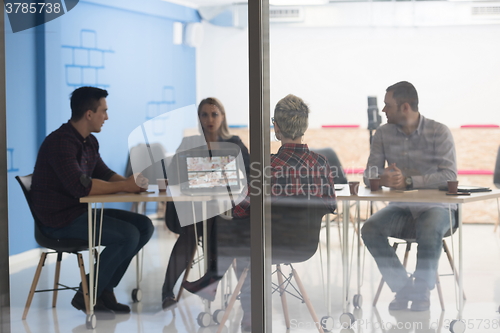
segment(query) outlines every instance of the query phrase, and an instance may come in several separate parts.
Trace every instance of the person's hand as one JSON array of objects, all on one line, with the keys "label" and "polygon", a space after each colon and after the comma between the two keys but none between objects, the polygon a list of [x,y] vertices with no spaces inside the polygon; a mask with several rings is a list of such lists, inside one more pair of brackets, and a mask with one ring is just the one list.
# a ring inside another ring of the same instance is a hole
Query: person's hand
[{"label": "person's hand", "polygon": [[393,163],[386,168],[385,168],[383,173],[381,176],[381,185],[391,188],[396,189],[402,189],[406,188],[405,181],[402,171],[398,168],[397,167],[395,163]]},{"label": "person's hand", "polygon": [[125,192],[138,193],[146,190],[136,184],[136,180],[134,175],[129,176],[124,182],[124,190]]},{"label": "person's hand", "polygon": [[141,191],[146,191],[148,188],[149,184],[149,180],[140,173],[138,174],[136,174],[135,183],[140,187]]}]

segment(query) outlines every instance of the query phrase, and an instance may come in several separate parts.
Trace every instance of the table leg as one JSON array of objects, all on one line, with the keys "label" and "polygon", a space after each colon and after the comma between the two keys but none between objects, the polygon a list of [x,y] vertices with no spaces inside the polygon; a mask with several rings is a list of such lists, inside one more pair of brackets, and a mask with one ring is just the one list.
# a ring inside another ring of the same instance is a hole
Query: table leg
[{"label": "table leg", "polygon": [[342,241],[343,249],[342,257],[343,271],[343,312],[339,318],[340,322],[342,328],[350,328],[355,321],[353,314],[348,312],[348,291],[349,287],[348,256],[348,240],[349,218],[349,201],[345,200],[343,203],[343,243]]},{"label": "table leg", "polygon": [[[92,226],[93,222],[93,212],[92,203],[88,203],[88,240],[89,262],[89,286],[88,291],[89,303],[89,309],[86,320],[86,325],[88,329],[94,329],[96,326],[96,318],[94,312],[94,307],[95,303],[94,298],[94,257],[95,239]],[[85,294],[84,297],[88,297]]]},{"label": "table leg", "polygon": [[350,212],[349,201],[345,200],[343,203],[343,240],[342,244],[343,248],[342,254],[343,276],[343,309],[344,313],[348,311],[348,290],[349,286],[348,275],[348,232],[350,216]]},{"label": "table leg", "polygon": [[[208,245],[208,237],[207,214],[207,201],[203,201],[202,203],[203,235],[203,244],[204,266],[204,270],[205,274],[207,272],[209,268]],[[213,324],[213,319],[211,313],[211,302],[209,301],[205,301],[205,307],[204,305],[205,310],[205,314],[206,313],[210,314],[210,324]]]},{"label": "table leg", "polygon": [[459,256],[459,265],[458,272],[459,270],[459,275],[458,279],[459,289],[458,293],[459,305],[457,320],[453,320],[450,324],[449,328],[450,332],[455,333],[461,333],[465,332],[466,328],[466,324],[463,320],[463,309],[464,305],[463,288],[463,255],[462,248],[463,244],[462,223],[462,204],[459,203],[457,206],[458,212],[458,224]]},{"label": "table leg", "polygon": [[204,264],[205,272],[207,272],[208,268],[208,245],[207,247],[208,241],[207,218],[207,202],[203,200],[202,205],[202,209],[203,229],[203,242]]},{"label": "table leg", "polygon": [[459,320],[462,320],[463,308],[464,304],[463,293],[463,257],[462,248],[463,244],[462,229],[462,204],[458,204],[458,211],[459,245],[459,310],[458,314]]},{"label": "table leg", "polygon": [[361,226],[360,211],[360,201],[356,201],[357,213],[357,267],[357,294],[355,295],[353,300],[353,304],[355,308],[361,308],[362,304],[361,287],[362,282],[361,275],[361,229],[360,224]]}]

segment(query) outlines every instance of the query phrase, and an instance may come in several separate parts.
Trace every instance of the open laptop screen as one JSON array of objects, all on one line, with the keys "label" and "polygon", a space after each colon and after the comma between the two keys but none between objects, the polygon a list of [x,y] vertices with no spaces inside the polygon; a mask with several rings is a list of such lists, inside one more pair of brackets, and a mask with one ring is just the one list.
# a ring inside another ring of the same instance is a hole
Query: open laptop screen
[{"label": "open laptop screen", "polygon": [[241,189],[242,172],[238,157],[239,151],[236,149],[229,149],[213,150],[209,151],[205,149],[192,149],[179,154],[180,159],[179,164],[179,172],[181,180],[181,192],[189,194],[205,194],[227,192],[230,187],[231,191],[237,191]]},{"label": "open laptop screen", "polygon": [[231,186],[237,186],[239,182],[238,171],[236,167],[236,156],[227,155],[225,156],[200,157],[186,156],[188,183],[188,187],[191,189],[212,188],[230,185]]}]

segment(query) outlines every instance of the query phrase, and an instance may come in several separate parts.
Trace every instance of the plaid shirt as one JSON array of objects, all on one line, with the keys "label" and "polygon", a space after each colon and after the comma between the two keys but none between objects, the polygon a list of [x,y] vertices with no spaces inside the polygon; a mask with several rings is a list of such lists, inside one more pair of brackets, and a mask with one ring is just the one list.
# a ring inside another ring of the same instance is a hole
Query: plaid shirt
[{"label": "plaid shirt", "polygon": [[87,211],[87,205],[79,202],[80,198],[88,195],[91,189],[92,183],[91,179],[96,178],[108,181],[115,173],[107,167],[100,157],[98,140],[93,135],[83,138],[77,130],[68,122],[46,137],[40,148],[34,170],[30,195],[33,203],[35,214],[44,226],[58,228],[66,226],[76,218]]},{"label": "plaid shirt", "polygon": [[[282,196],[291,196],[298,195],[319,197],[324,199],[324,203],[333,214],[336,208],[336,201],[333,178],[328,162],[323,156],[310,151],[306,144],[283,144],[280,148],[277,154],[271,155],[271,196],[277,197]],[[250,197],[247,191],[247,195],[244,200],[234,207],[233,212],[233,217],[238,218],[247,218],[250,214]]]}]

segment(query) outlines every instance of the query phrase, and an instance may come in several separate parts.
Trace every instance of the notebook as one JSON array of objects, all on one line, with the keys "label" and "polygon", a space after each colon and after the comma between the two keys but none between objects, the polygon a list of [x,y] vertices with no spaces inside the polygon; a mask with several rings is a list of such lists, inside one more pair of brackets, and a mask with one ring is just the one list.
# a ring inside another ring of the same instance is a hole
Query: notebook
[{"label": "notebook", "polygon": [[[466,192],[470,193],[477,192],[488,192],[492,190],[488,187],[473,186],[463,185],[458,185],[458,192]],[[444,191],[448,191],[448,187],[446,186],[441,186],[440,185],[439,190]]]}]

